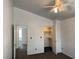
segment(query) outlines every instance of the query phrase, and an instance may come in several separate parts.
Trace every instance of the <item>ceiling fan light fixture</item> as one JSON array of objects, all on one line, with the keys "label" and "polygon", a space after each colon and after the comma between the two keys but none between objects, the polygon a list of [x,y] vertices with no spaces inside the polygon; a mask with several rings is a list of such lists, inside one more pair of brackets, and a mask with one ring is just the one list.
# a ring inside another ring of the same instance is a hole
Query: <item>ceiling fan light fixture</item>
[{"label": "ceiling fan light fixture", "polygon": [[[67,6],[69,6],[69,4],[63,4],[62,0],[51,0],[51,3],[49,3],[50,4],[45,6],[45,8],[49,8],[50,9],[50,12],[58,13],[58,12],[63,12],[63,11],[66,11],[68,8]],[[53,3],[51,4],[51,3]],[[52,4],[54,4],[52,5]],[[67,8],[66,7],[67,7]]]},{"label": "ceiling fan light fixture", "polygon": [[59,12],[63,11],[63,9],[62,5],[61,0],[55,0],[55,4],[53,8],[53,9],[50,10],[50,12],[58,13]]},{"label": "ceiling fan light fixture", "polygon": [[57,7],[55,8],[54,9],[54,13],[58,13],[58,11]]},{"label": "ceiling fan light fixture", "polygon": [[58,8],[56,7],[51,10],[49,11],[51,12],[58,13]]}]

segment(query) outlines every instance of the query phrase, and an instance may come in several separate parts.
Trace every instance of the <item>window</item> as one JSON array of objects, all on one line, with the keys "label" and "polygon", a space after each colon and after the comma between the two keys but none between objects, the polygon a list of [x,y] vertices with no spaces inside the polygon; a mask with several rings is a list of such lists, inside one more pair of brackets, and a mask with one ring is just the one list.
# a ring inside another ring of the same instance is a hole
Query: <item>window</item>
[{"label": "window", "polygon": [[22,38],[22,28],[19,28],[19,39],[21,42]]}]

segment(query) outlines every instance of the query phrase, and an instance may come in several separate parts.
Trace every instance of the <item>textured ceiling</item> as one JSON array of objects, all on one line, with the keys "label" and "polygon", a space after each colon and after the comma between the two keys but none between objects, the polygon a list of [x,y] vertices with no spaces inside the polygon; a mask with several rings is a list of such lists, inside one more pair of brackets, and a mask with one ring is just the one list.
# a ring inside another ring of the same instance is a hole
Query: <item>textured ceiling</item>
[{"label": "textured ceiling", "polygon": [[[36,14],[54,20],[54,19],[60,19],[60,20],[64,20],[64,19],[70,18],[75,16],[75,7],[74,6],[76,6],[74,5],[74,0],[68,0],[68,1],[72,1],[73,2],[73,4],[71,4],[73,6],[73,8],[71,8],[68,11],[64,11],[64,12],[58,13],[56,14],[52,12],[51,14],[48,9],[43,8],[44,4],[49,1],[48,0],[14,0],[14,5],[15,7],[20,8]],[[64,2],[65,0],[63,0]],[[67,1],[67,0],[66,0]],[[68,2],[67,3],[68,3]]]}]

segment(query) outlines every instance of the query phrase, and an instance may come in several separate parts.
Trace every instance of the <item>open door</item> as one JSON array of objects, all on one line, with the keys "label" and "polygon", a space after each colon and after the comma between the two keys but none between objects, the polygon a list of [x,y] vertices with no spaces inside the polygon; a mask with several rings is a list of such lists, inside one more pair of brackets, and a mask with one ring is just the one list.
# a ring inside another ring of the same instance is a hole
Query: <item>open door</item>
[{"label": "open door", "polygon": [[14,28],[14,59],[16,58],[16,50],[22,50],[26,52],[27,55],[27,44],[28,36],[27,29],[27,25],[15,25]]}]

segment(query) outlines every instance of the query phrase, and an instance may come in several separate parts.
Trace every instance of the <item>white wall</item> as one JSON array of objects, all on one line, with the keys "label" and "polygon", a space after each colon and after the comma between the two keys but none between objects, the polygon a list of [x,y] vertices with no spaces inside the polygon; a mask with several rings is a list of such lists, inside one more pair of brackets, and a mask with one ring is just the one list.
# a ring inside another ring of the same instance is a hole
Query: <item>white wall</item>
[{"label": "white wall", "polygon": [[74,17],[66,20],[61,21],[61,25],[62,39],[62,43],[63,53],[74,58],[75,59],[75,18]]},{"label": "white wall", "polygon": [[[44,51],[44,39],[39,37],[42,36],[43,38],[43,35],[42,30],[44,26],[51,25],[52,26],[53,25],[53,21],[49,19],[36,15],[27,11],[21,10],[23,9],[15,8],[14,6],[14,24],[21,25],[27,25],[28,27],[28,41],[27,52],[30,56],[30,54],[43,53]],[[32,39],[29,38],[32,37]],[[37,50],[34,49],[37,48]]]},{"label": "white wall", "polygon": [[12,20],[12,1],[10,0],[3,0],[3,35],[4,33],[3,38],[3,59],[12,59],[12,32],[11,34],[12,26],[11,28]]}]

